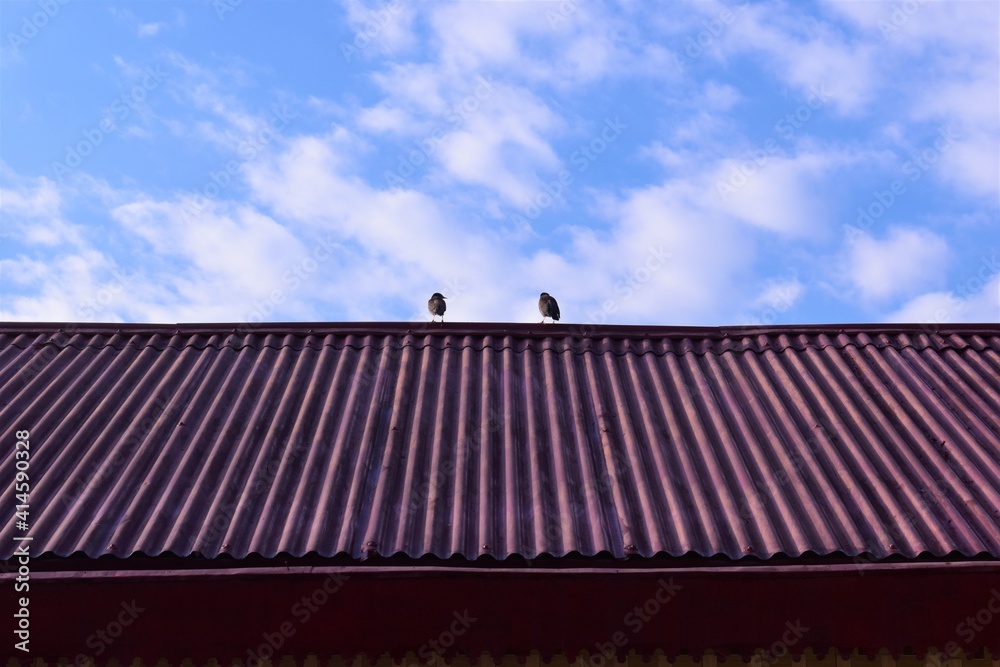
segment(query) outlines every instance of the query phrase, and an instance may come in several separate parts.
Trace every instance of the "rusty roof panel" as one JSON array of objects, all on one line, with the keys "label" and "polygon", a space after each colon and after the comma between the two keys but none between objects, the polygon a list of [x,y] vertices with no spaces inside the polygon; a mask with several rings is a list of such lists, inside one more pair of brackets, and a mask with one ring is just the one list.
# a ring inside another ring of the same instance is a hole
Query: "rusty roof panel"
[{"label": "rusty roof panel", "polygon": [[[336,324],[269,325],[242,333],[231,325],[0,325],[0,430],[8,439],[1,468],[14,475],[14,431],[31,430],[31,529],[34,554],[260,556],[320,554],[492,557],[582,554],[759,557],[839,554],[889,556],[1000,554],[1000,326],[974,325],[931,331],[916,327],[815,326],[744,329],[488,325]],[[15,523],[7,521],[0,532],[5,558],[14,550]],[[15,505],[11,485],[3,485],[7,507]]]}]

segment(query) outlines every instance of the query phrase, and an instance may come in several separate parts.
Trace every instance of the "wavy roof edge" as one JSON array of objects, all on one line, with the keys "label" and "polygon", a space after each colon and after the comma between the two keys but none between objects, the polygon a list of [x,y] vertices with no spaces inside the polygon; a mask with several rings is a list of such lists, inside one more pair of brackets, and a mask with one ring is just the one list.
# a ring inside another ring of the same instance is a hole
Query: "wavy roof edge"
[{"label": "wavy roof edge", "polygon": [[498,322],[441,323],[421,322],[275,322],[256,323],[236,322],[202,323],[120,323],[0,321],[0,331],[24,333],[102,333],[197,334],[201,333],[284,334],[417,333],[424,335],[438,333],[447,335],[472,334],[549,336],[553,334],[611,337],[631,337],[635,336],[729,338],[734,336],[816,334],[912,334],[943,335],[954,334],[1000,334],[1000,323],[989,322],[944,324],[926,323],[841,323],[766,325],[740,324],[712,326],[591,324],[583,323],[549,324]]},{"label": "wavy roof edge", "polygon": [[[861,348],[868,347],[904,349],[997,349],[1000,324],[962,324],[945,327],[913,324],[901,325],[793,325],[754,327],[696,327],[613,325],[561,325],[482,323],[447,325],[424,323],[312,323],[306,322],[272,323],[247,329],[233,323],[203,324],[0,323],[0,338],[13,337],[6,343],[21,350],[47,347],[85,349],[123,348],[186,349],[258,349],[385,348],[488,349],[528,349],[578,353],[665,354],[784,351],[788,349]],[[592,341],[617,341],[614,349],[592,347]],[[375,344],[380,336],[388,343]]]},{"label": "wavy roof edge", "polygon": [[578,337],[583,338],[639,338],[728,340],[758,336],[833,335],[907,335],[916,334],[929,336],[968,335],[1000,335],[1000,323],[928,324],[833,324],[689,326],[653,325],[538,324],[492,322],[480,323],[380,322],[281,322],[254,324],[240,323],[177,323],[173,324],[139,323],[23,322],[0,322],[0,333],[14,334],[115,335],[239,335],[243,336],[292,335],[298,336],[335,335],[379,335],[460,336],[464,335],[530,338]]},{"label": "wavy roof edge", "polygon": [[192,567],[291,567],[305,564],[354,567],[392,566],[467,568],[561,569],[568,563],[570,567],[644,569],[697,567],[733,568],[738,567],[841,566],[848,565],[855,568],[904,564],[975,565],[1000,569],[1000,557],[986,551],[967,553],[954,549],[945,553],[936,553],[924,550],[912,556],[897,553],[883,558],[869,551],[847,552],[840,550],[821,552],[809,549],[794,553],[780,551],[765,555],[750,555],[734,558],[724,553],[704,555],[692,550],[675,555],[661,550],[650,555],[636,554],[620,557],[606,549],[589,554],[574,549],[561,555],[542,551],[533,556],[512,553],[502,558],[485,554],[471,559],[458,552],[445,556],[428,553],[417,556],[398,551],[390,555],[373,553],[361,557],[342,551],[327,556],[313,550],[298,555],[283,550],[269,556],[255,551],[242,555],[224,553],[208,556],[197,553],[183,555],[167,549],[155,555],[136,550],[127,555],[108,553],[91,554],[79,549],[61,555],[51,550],[33,556],[44,571],[50,569],[46,565],[100,562],[112,567],[123,568],[153,566],[161,562],[184,563]]}]

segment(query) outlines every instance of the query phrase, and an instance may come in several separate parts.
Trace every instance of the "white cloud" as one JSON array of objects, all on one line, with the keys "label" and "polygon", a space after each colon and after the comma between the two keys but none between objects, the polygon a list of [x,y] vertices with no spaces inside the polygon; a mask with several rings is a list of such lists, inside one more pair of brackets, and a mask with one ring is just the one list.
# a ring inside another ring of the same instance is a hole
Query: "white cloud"
[{"label": "white cloud", "polygon": [[[553,142],[571,131],[564,110],[556,108],[534,89],[540,82],[565,91],[608,77],[663,76],[666,51],[661,51],[656,62],[649,61],[650,49],[634,26],[597,5],[578,3],[495,2],[491,3],[436,3],[422,15],[431,34],[429,54],[424,62],[390,62],[371,76],[385,95],[375,106],[362,110],[356,119],[357,127],[370,132],[409,134],[433,144],[433,151],[425,151],[426,163],[415,167],[419,175],[413,182],[404,174],[406,188],[424,180],[439,189],[471,184],[488,190],[509,207],[524,208],[563,165]],[[713,83],[706,88],[706,99],[714,109],[734,104],[739,93],[723,83]],[[484,209],[496,211],[497,201],[486,201]],[[586,123],[578,122],[580,133],[586,132]],[[409,154],[413,146],[406,146],[401,156]]]},{"label": "white cloud", "polygon": [[908,301],[905,305],[889,314],[884,321],[889,322],[908,322],[944,324],[960,322],[981,323],[1000,323],[1000,276],[995,273],[985,282],[980,281],[981,288],[976,291],[958,294],[951,292],[938,291],[923,294]]},{"label": "white cloud", "polygon": [[848,251],[847,277],[856,292],[866,301],[884,301],[891,298],[910,296],[928,287],[942,283],[950,256],[948,244],[942,237],[923,229],[891,227],[885,239],[878,240],[868,235],[862,235],[855,238]]},{"label": "white cloud", "polygon": [[772,308],[782,311],[792,308],[806,291],[805,285],[796,279],[777,281],[772,280],[766,282],[762,291],[750,304],[756,308]]},{"label": "white cloud", "polygon": [[66,220],[62,210],[63,195],[57,183],[43,176],[33,179],[22,178],[0,162],[0,174],[5,185],[0,186],[0,214],[4,218],[3,235],[18,239],[29,245],[56,246],[64,243],[83,248],[82,229]]},{"label": "white cloud", "polygon": [[995,201],[1000,189],[1000,118],[997,112],[997,100],[1000,95],[1000,71],[997,64],[1000,59],[1000,43],[996,38],[1000,25],[1000,7],[994,3],[925,3],[900,27],[906,39],[892,39],[893,43],[917,42],[934,51],[935,61],[928,80],[917,88],[911,114],[917,121],[929,121],[951,130],[957,137],[954,146],[942,153],[938,174],[961,192],[977,196],[985,196]]},{"label": "white cloud", "polygon": [[397,107],[392,107],[382,104],[363,110],[358,114],[357,121],[359,126],[367,130],[377,133],[388,132],[398,134],[407,134],[411,132],[415,123],[410,114]]},{"label": "white cloud", "polygon": [[3,277],[22,288],[17,294],[4,294],[0,319],[27,321],[95,321],[99,320],[122,321],[113,312],[127,300],[126,282],[115,277],[114,271],[108,269],[114,265],[105,255],[93,248],[60,255],[58,261],[52,262],[21,257],[3,260]]},{"label": "white cloud", "polygon": [[830,10],[851,20],[855,26],[863,30],[868,38],[885,46],[913,53],[921,53],[931,44],[938,52],[943,48],[955,48],[965,52],[969,47],[995,49],[997,45],[996,34],[997,21],[1000,16],[996,3],[986,1],[920,0],[914,3],[863,2],[839,0],[826,0],[825,4]]},{"label": "white cloud", "polygon": [[687,165],[691,157],[690,152],[678,150],[667,146],[660,141],[656,141],[651,144],[640,148],[638,152],[639,156],[650,159],[660,164],[667,169],[672,169]]},{"label": "white cloud", "polygon": [[786,235],[797,236],[815,233],[826,226],[836,194],[830,187],[833,177],[845,168],[871,158],[871,153],[802,144],[796,155],[786,155],[780,148],[768,149],[779,144],[766,142],[760,146],[746,150],[739,157],[723,159],[708,177],[704,193],[705,205],[725,211],[729,215],[752,226]]},{"label": "white cloud", "polygon": [[[680,180],[671,180],[661,185],[631,191],[618,202],[609,205],[607,213],[612,220],[611,234],[599,233],[585,228],[573,229],[574,246],[564,257],[571,258],[573,271],[552,262],[549,270],[541,272],[547,285],[561,285],[563,293],[576,294],[576,301],[566,300],[579,312],[586,313],[585,321],[679,323],[687,321],[712,321],[731,307],[739,280],[753,263],[755,254],[753,241],[744,230],[718,211],[703,206],[700,191]],[[581,293],[580,285],[593,285]]]},{"label": "white cloud", "polygon": [[[6,216],[22,217],[36,219],[52,219],[60,217],[60,210],[61,196],[55,183],[46,177],[39,177],[33,183],[23,183],[18,187],[6,187],[0,188],[0,206]],[[5,166],[5,180],[13,175]]]},{"label": "white cloud", "polygon": [[736,218],[763,229],[786,234],[803,234],[815,228],[817,221],[824,221],[824,202],[820,199],[818,190],[811,191],[807,186],[819,179],[831,164],[829,157],[817,154],[807,154],[794,157],[772,156],[761,155],[760,159],[726,160],[720,165],[715,178],[715,186],[707,197],[716,197],[720,207]]},{"label": "white cloud", "polygon": [[482,71],[503,71],[522,82],[545,83],[561,88],[571,88],[610,78],[638,76],[676,77],[676,68],[670,62],[667,50],[642,38],[636,26],[599,3],[573,2],[493,2],[471,3],[433,3],[428,20],[439,69],[455,74]]},{"label": "white cloud", "polygon": [[[541,184],[539,173],[558,169],[560,162],[551,144],[553,137],[563,132],[564,122],[543,100],[524,87],[505,81],[502,85],[494,75],[403,62],[373,76],[387,96],[376,105],[360,111],[356,120],[358,127],[366,131],[387,132],[417,138],[417,145],[407,140],[399,150],[399,158],[391,166],[410,188],[414,181],[430,178],[450,185],[469,184],[487,188],[511,204],[523,207]],[[411,171],[420,174],[410,181]]]},{"label": "white cloud", "polygon": [[184,107],[186,116],[182,121],[172,117],[163,119],[164,124],[180,137],[201,143],[206,142],[223,151],[240,154],[242,158],[280,135],[298,112],[282,102],[273,102],[263,108],[250,109],[245,99],[240,97],[237,83],[250,76],[239,64],[227,63],[215,69],[206,68],[175,52],[168,52],[164,61],[171,72],[166,84],[169,91]]},{"label": "white cloud", "polygon": [[[107,184],[80,174],[60,185],[44,179],[25,180],[5,168],[4,207],[5,225],[22,244],[23,251],[3,260],[4,297],[0,307],[0,318],[43,321],[230,321],[244,319],[262,299],[266,301],[278,290],[280,300],[306,297],[289,293],[289,274],[312,256],[314,248],[305,246],[293,234],[251,207],[187,198],[171,202],[157,201],[142,193],[111,189]],[[99,226],[91,219],[91,226],[63,221],[63,207],[69,207],[74,217],[86,210],[98,210]],[[104,221],[110,217],[122,226],[108,228]],[[137,253],[145,258],[136,265],[131,260]],[[147,244],[152,252],[141,252]]]},{"label": "white cloud", "polygon": [[245,300],[246,296],[258,298],[281,286],[284,272],[308,254],[306,248],[289,230],[250,207],[232,206],[214,202],[198,207],[194,201],[164,202],[145,200],[124,204],[112,210],[112,216],[129,231],[141,237],[150,244],[160,260],[179,264],[211,284],[217,296],[225,295],[230,302]]},{"label": "white cloud", "polygon": [[[353,175],[347,148],[358,139],[342,130],[323,138],[300,138],[273,159],[256,162],[249,168],[249,178],[255,197],[274,210],[279,217],[304,223],[318,235],[333,237],[339,243],[357,249],[354,255],[344,258],[321,297],[360,320],[383,316],[404,303],[413,303],[413,295],[440,291],[449,297],[449,312],[460,320],[502,319],[512,306],[500,296],[510,287],[511,269],[503,258],[511,254],[504,241],[480,223],[454,218],[451,212],[428,195],[408,188],[377,189]],[[413,317],[423,319],[420,306],[416,308]],[[463,295],[476,294],[475,301],[463,300]]]},{"label": "white cloud", "polygon": [[518,206],[526,205],[541,185],[537,172],[541,170],[556,170],[560,165],[560,160],[550,143],[550,136],[561,129],[558,117],[543,103],[526,91],[496,86],[492,86],[488,93],[483,86],[484,98],[480,108],[469,112],[465,121],[442,138],[440,152],[441,165],[450,176],[460,182],[479,185],[493,190],[510,202]]},{"label": "white cloud", "polygon": [[708,81],[705,85],[702,101],[704,106],[715,111],[727,111],[739,103],[744,100],[744,96],[735,88],[731,85],[714,81]]},{"label": "white cloud", "polygon": [[139,37],[155,36],[161,30],[166,27],[165,23],[152,22],[150,23],[143,23],[139,25],[138,32]]},{"label": "white cloud", "polygon": [[[568,241],[556,250],[544,246],[524,257],[514,251],[518,240],[492,233],[481,221],[454,218],[453,213],[425,194],[403,188],[380,190],[352,175],[348,146],[357,140],[344,131],[324,139],[298,138],[283,154],[251,166],[250,179],[255,197],[284,218],[292,218],[335,235],[339,242],[360,248],[357,254],[343,263],[324,297],[354,317],[371,320],[424,292],[441,291],[449,297],[449,317],[461,320],[534,320],[536,294],[543,289],[560,297],[567,321],[642,321],[673,322],[710,317],[726,304],[735,281],[753,260],[750,240],[720,214],[698,208],[696,192],[678,185],[638,190],[611,207],[617,234],[607,240],[584,228],[567,228]],[[414,319],[424,319],[422,300],[413,312]],[[511,302],[512,295],[529,295]]]},{"label": "white cloud", "polygon": [[[65,210],[68,202],[79,196],[77,187],[90,184],[89,179],[79,179],[73,184],[58,184],[44,177],[34,179],[22,177],[0,162],[0,171],[4,184],[0,191],[0,213],[3,219],[5,257],[0,262],[0,319],[36,321],[122,321],[121,313],[129,300],[127,275],[107,252],[98,247],[101,234],[95,234],[87,226],[68,219]],[[106,192],[95,186],[90,197],[99,200]]]},{"label": "white cloud", "polygon": [[1000,97],[1000,75],[995,66],[999,56],[995,56],[989,67],[978,65],[952,80],[934,86],[934,90],[922,93],[913,108],[912,114],[917,120],[934,122],[940,127],[938,139],[948,139],[948,143],[921,147],[922,151],[937,153],[941,160],[934,173],[963,193],[995,199],[1000,192],[1000,114],[996,112],[997,101]]},{"label": "white cloud", "polygon": [[1000,190],[1000,136],[997,132],[972,130],[965,140],[959,141],[953,149],[942,155],[939,173],[944,180],[949,182],[960,192],[976,195],[995,201]]},{"label": "white cloud", "polygon": [[[886,83],[888,92],[901,98],[901,109],[912,119],[933,124],[956,135],[955,143],[942,153],[933,175],[949,183],[962,194],[987,197],[994,201],[1000,191],[1000,116],[997,112],[997,100],[1000,95],[1000,42],[996,39],[1000,25],[1000,6],[992,2],[932,2],[923,0],[916,3],[829,2],[830,9],[847,17],[866,32],[871,42],[879,45],[880,56],[875,62],[878,77]],[[920,69],[921,77],[905,78],[894,74],[904,64]],[[930,146],[910,146],[915,151],[929,150]]]},{"label": "white cloud", "polygon": [[547,8],[544,4],[525,2],[495,2],[491,3],[450,3],[438,5],[430,20],[439,42],[441,60],[447,65],[456,66],[464,70],[474,70],[485,64],[503,64],[521,60],[522,53],[519,36],[521,32],[538,32],[550,30],[544,13]]},{"label": "white cloud", "polygon": [[353,31],[352,37],[340,44],[340,50],[350,63],[361,54],[367,57],[386,54],[393,55],[412,47],[416,41],[413,32],[413,23],[417,11],[415,7],[401,0],[366,2],[358,0],[347,0],[344,4],[349,24]]},{"label": "white cloud", "polygon": [[875,95],[877,50],[870,44],[853,40],[830,24],[796,12],[781,14],[761,4],[736,10],[736,17],[718,43],[726,55],[741,56],[747,53],[760,55],[775,68],[773,73],[787,84],[798,89],[800,97],[821,95],[829,98],[832,105],[843,114],[861,114]]},{"label": "white cloud", "polygon": [[452,88],[470,90],[469,82],[475,87],[475,76],[443,69],[433,64],[396,63],[391,65],[385,70],[371,75],[374,81],[394,104],[411,112],[443,116],[447,110],[446,96],[450,97]]}]

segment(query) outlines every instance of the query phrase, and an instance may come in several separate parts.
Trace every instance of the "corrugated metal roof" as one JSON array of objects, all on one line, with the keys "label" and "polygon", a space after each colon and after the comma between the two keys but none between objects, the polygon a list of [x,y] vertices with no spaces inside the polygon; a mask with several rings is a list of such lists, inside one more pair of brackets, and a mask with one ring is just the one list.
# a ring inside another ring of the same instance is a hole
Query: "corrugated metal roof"
[{"label": "corrugated metal roof", "polygon": [[[974,325],[926,333],[916,327],[775,327],[750,330],[494,325],[397,324],[287,324],[241,333],[231,325],[0,325],[0,431],[6,439],[0,468],[14,477],[14,431],[30,429],[32,554],[247,556],[368,554],[478,558],[569,554],[745,556],[802,555],[1000,555],[1000,325]],[[0,531],[5,558],[19,532],[11,520]],[[13,485],[3,483],[6,507],[14,507]]]}]

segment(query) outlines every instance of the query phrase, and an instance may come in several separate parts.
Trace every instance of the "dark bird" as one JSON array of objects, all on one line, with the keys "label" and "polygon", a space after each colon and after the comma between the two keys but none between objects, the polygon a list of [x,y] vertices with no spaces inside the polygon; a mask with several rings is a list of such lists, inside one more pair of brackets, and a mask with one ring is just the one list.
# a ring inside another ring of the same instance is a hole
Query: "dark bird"
[{"label": "dark bird", "polygon": [[560,312],[558,304],[555,298],[551,296],[546,292],[541,292],[538,304],[539,310],[543,317],[542,323],[545,323],[545,318],[550,317],[554,322],[560,320]]},{"label": "dark bird", "polygon": [[443,324],[443,317],[446,310],[446,305],[445,301],[446,297],[436,291],[428,301],[428,309],[432,316],[432,323],[434,320],[435,316],[441,316],[441,321]]}]

